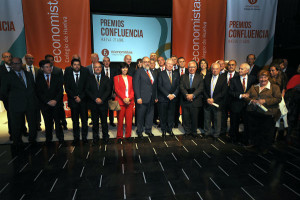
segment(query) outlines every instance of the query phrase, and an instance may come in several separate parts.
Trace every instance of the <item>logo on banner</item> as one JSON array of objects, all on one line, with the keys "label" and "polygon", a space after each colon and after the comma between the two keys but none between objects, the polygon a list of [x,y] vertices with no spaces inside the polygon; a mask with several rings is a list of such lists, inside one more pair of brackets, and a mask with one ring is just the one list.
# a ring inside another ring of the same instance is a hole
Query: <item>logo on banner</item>
[{"label": "logo on banner", "polygon": [[253,5],[254,4],[256,4],[258,0],[248,0],[249,3]]},{"label": "logo on banner", "polygon": [[101,52],[103,56],[108,56],[109,54],[109,50],[107,49],[103,49]]}]

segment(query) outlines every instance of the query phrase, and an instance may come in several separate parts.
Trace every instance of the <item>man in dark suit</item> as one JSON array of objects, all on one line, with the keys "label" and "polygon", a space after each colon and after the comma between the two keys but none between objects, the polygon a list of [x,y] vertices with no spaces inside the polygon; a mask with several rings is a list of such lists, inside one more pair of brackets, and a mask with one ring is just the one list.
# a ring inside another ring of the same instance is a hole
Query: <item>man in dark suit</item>
[{"label": "man in dark suit", "polygon": [[[107,76],[109,78],[111,87],[111,93],[110,97],[113,101],[115,97],[114,89],[113,91],[114,85],[114,81],[113,83],[114,76],[118,75],[118,69],[110,66],[110,58],[105,56],[104,58],[103,56],[103,64],[104,66],[102,70],[102,75]],[[111,126],[113,127],[117,126],[114,123],[114,111],[110,110],[109,111],[109,121]]]},{"label": "man in dark suit", "polygon": [[71,70],[65,71],[64,78],[65,88],[68,98],[68,105],[71,110],[71,114],[73,125],[73,136],[74,138],[73,145],[78,145],[80,139],[79,118],[81,119],[81,124],[82,142],[87,144],[88,124],[87,125],[88,117],[88,113],[86,93],[85,91],[89,75],[90,75],[87,69],[81,66],[80,60],[76,59],[72,59],[71,64]]},{"label": "man in dark suit", "polygon": [[160,112],[160,120],[162,135],[164,137],[166,136],[166,132],[170,134],[170,136],[174,136],[172,129],[174,125],[174,118],[176,102],[178,98],[180,77],[178,73],[173,71],[173,63],[172,59],[168,58],[166,62],[166,70],[160,73],[159,73],[157,82],[158,86],[158,103]]},{"label": "man in dark suit", "polygon": [[173,62],[173,71],[178,70],[179,69],[177,56],[176,55],[172,55],[171,58]]},{"label": "man in dark suit", "polygon": [[102,67],[102,65],[98,62],[93,65],[95,74],[90,76],[88,79],[87,85],[86,92],[89,98],[89,106],[91,109],[91,115],[93,123],[93,128],[92,126],[93,134],[93,144],[96,145],[99,141],[99,116],[101,120],[101,121],[103,140],[106,144],[108,142],[109,136],[108,131],[107,116],[108,104],[108,100],[111,94],[111,86],[109,78],[106,76],[101,75]]},{"label": "man in dark suit", "polygon": [[[34,81],[36,81],[36,77],[37,77],[39,72],[39,68],[38,67],[33,65],[34,61],[34,59],[33,55],[29,54],[26,54],[25,57],[26,64],[23,65],[23,69],[27,71],[31,74],[32,74],[32,75],[34,79]],[[37,127],[37,131],[41,131],[42,130],[41,127],[41,117],[40,110],[41,109],[37,108],[37,112],[36,115],[37,119],[36,123]]]},{"label": "man in dark suit", "polygon": [[[7,73],[11,71],[11,67],[12,57],[11,53],[7,52],[3,52],[5,53],[2,53],[2,59],[0,59],[4,62],[1,66],[0,64],[0,88],[1,90],[2,84],[1,83],[3,79],[7,74]],[[8,132],[10,136],[10,140],[12,140],[12,135],[11,137],[12,129],[12,120],[11,120],[9,108],[7,96],[1,94],[0,96],[0,100],[2,100],[5,108],[7,112],[8,130]]]},{"label": "man in dark suit", "polygon": [[41,71],[38,75],[36,79],[37,93],[39,100],[40,106],[44,120],[45,126],[46,139],[46,143],[49,144],[52,142],[53,134],[52,136],[53,128],[53,120],[55,124],[55,128],[56,136],[60,143],[64,143],[64,136],[62,128],[60,121],[60,109],[63,103],[62,101],[63,91],[63,82],[61,78],[58,74],[54,74],[52,70],[51,64],[49,60],[40,60],[39,64]]},{"label": "man in dark suit", "polygon": [[[154,104],[154,111],[153,124],[158,125],[159,128],[161,125],[162,124],[158,123],[159,118],[160,120],[159,109],[158,102]],[[160,74],[160,70],[158,67],[156,70],[155,65],[155,60],[151,59],[150,60],[150,69],[155,76],[158,77],[159,72]]]},{"label": "man in dark suit", "polygon": [[[247,105],[245,101],[244,100],[246,92],[250,89],[252,85],[256,83],[256,79],[254,76],[248,75],[250,67],[248,63],[244,63],[240,65],[239,70],[239,76],[237,76],[231,79],[229,93],[231,101],[230,102],[230,132],[229,130],[230,141],[234,143],[243,143],[247,145],[250,138],[249,136],[246,109]],[[244,125],[244,137],[240,137],[239,130],[239,126],[241,118]]]},{"label": "man in dark suit", "polygon": [[[180,105],[181,93],[180,90],[177,97],[178,101],[176,101],[175,111],[174,128],[178,128],[178,124],[181,122],[179,121],[180,115]],[[178,57],[179,68],[176,70],[174,71],[178,73],[180,77],[185,74],[188,74],[188,70],[185,66],[186,64],[185,59],[184,57],[180,57],[179,59]]]},{"label": "man in dark suit", "polygon": [[[221,129],[221,135],[226,135],[227,131],[227,127],[228,115],[230,103],[230,98],[227,92],[226,97],[226,101],[224,105],[224,109],[222,110]],[[228,70],[223,74],[225,74],[227,78],[227,83],[229,87],[230,83],[230,80],[234,77],[239,76],[238,72],[235,71],[236,67],[236,63],[237,64],[235,60],[230,60],[228,63]]]},{"label": "man in dark suit", "polygon": [[260,67],[254,64],[256,59],[256,56],[253,54],[249,54],[246,59],[248,64],[250,65],[249,75],[253,75],[252,76],[256,77],[256,78],[258,81],[257,76],[258,72],[261,70]]},{"label": "man in dark suit", "polygon": [[[221,128],[221,123],[222,109],[224,109],[225,102],[226,100],[226,96],[228,89],[227,78],[225,74],[220,75],[220,64],[218,63],[213,63],[211,67],[212,73],[213,74],[207,74],[204,80],[204,100],[205,104],[204,111],[204,128],[206,138],[209,134],[210,136],[211,134],[216,142],[220,134]],[[211,119],[213,119],[214,128],[214,132],[212,135],[211,131]]]},{"label": "man in dark suit", "polygon": [[[59,75],[57,76],[61,79],[62,83],[64,79],[63,77],[63,74],[62,69],[55,66],[54,65],[54,59],[53,55],[49,55],[49,54],[45,56],[45,60],[49,60],[51,65],[52,71],[51,73],[54,74]],[[64,105],[63,103],[59,109],[60,117],[60,119],[61,123],[64,129],[64,130],[68,130],[67,125],[67,123],[64,109]],[[63,95],[62,97],[62,103],[63,101]]]},{"label": "man in dark suit", "polygon": [[188,63],[188,67],[189,73],[181,76],[180,81],[181,100],[183,125],[185,132],[185,136],[190,135],[194,137],[197,137],[197,128],[199,108],[202,106],[203,87],[203,79],[201,75],[197,73],[196,74],[197,66],[197,62],[192,60]]},{"label": "man in dark suit", "polygon": [[158,60],[158,66],[159,64],[158,72],[164,71],[165,69],[165,61],[164,57],[159,57]]},{"label": "man in dark suit", "polygon": [[93,75],[94,73],[93,65],[97,62],[99,62],[99,57],[97,53],[92,53],[91,56],[91,60],[92,64],[87,66],[87,68],[90,74]]},{"label": "man in dark suit", "polygon": [[36,142],[37,131],[36,128],[36,112],[37,98],[35,92],[35,86],[33,77],[26,71],[22,70],[22,59],[15,57],[17,58],[13,58],[11,64],[12,70],[6,74],[5,78],[3,78],[1,88],[1,94],[5,96],[4,98],[7,98],[9,107],[10,116],[12,120],[12,137],[14,144],[18,145],[23,143],[21,136],[21,130],[24,123],[24,119],[26,115],[28,123],[29,129],[29,142],[35,144]]},{"label": "man in dark suit", "polygon": [[150,69],[150,60],[148,57],[144,57],[143,60],[143,68],[138,69],[135,74],[134,77],[134,90],[135,96],[137,100],[138,113],[137,126],[137,133],[139,138],[142,138],[142,134],[144,130],[144,126],[145,128],[145,133],[149,136],[153,136],[152,131],[153,120],[154,108],[154,102],[157,102],[157,78],[154,74]]}]

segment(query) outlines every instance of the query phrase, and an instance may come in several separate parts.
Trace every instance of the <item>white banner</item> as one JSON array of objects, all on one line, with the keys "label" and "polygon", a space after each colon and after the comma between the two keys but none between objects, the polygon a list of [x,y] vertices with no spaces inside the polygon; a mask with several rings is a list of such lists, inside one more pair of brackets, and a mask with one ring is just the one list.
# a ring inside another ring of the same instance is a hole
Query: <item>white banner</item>
[{"label": "white banner", "polygon": [[225,60],[235,59],[239,65],[244,62],[246,62],[246,58],[248,54],[256,54],[256,60],[255,64],[259,66],[263,66],[270,63],[272,61],[274,40],[276,16],[278,0],[227,0],[227,11],[226,28],[225,51]]},{"label": "white banner", "polygon": [[11,53],[15,57],[19,57],[23,58],[26,53],[25,35],[24,28],[23,16],[22,5],[22,1],[20,0],[2,0],[4,1],[0,1],[0,54],[7,51]]}]

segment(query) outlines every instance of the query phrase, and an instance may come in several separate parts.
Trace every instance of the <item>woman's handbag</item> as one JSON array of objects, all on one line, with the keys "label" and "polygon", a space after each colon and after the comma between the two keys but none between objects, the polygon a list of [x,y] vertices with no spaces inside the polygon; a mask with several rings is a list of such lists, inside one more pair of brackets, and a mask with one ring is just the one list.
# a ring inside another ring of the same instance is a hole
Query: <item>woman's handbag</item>
[{"label": "woman's handbag", "polygon": [[[121,109],[121,108],[118,101],[113,100],[109,100],[108,102],[109,110],[114,111],[120,111]],[[118,83],[119,81],[119,76],[118,78]]]}]

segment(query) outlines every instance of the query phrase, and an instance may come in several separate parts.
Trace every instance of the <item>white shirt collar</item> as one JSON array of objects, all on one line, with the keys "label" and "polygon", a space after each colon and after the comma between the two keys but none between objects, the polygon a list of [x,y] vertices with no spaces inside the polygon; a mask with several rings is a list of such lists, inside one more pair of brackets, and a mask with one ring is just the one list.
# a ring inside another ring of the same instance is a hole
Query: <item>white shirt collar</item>
[{"label": "white shirt collar", "polygon": [[74,77],[76,74],[80,75],[80,71],[77,72],[73,71]]},{"label": "white shirt collar", "polygon": [[8,67],[11,71],[11,66],[10,66],[5,63],[5,66],[8,70]]}]

